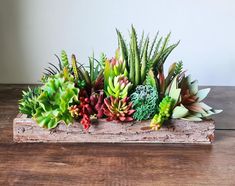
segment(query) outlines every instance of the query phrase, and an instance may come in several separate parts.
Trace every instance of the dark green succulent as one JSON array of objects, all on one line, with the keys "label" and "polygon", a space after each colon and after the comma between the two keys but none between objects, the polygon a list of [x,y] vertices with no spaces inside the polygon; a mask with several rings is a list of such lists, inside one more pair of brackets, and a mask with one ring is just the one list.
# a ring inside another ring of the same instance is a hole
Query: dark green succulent
[{"label": "dark green succulent", "polygon": [[19,109],[20,113],[25,114],[28,116],[26,117],[31,117],[32,115],[36,113],[36,108],[38,107],[38,103],[37,98],[39,96],[40,92],[41,91],[39,87],[37,87],[32,89],[30,88],[29,87],[27,91],[22,91],[23,95],[21,100],[19,102]]},{"label": "dark green succulent", "polygon": [[64,77],[64,74],[56,74],[56,75],[49,77],[46,83],[41,87],[42,91],[38,98],[39,107],[37,107],[36,112],[33,116],[33,117],[41,127],[44,127],[49,129],[54,128],[58,125],[59,122],[64,122],[68,125],[69,124],[73,121],[73,119],[68,109],[70,105],[71,104],[75,101],[78,101],[78,95],[79,89],[75,87],[74,81],[72,76]]},{"label": "dark green succulent", "polygon": [[157,92],[155,88],[149,85],[140,85],[136,87],[135,92],[132,93],[130,97],[133,104],[133,107],[131,107],[137,111],[133,114],[133,118],[140,121],[142,120],[146,120],[150,118],[154,115],[157,110],[157,106],[158,96]]}]

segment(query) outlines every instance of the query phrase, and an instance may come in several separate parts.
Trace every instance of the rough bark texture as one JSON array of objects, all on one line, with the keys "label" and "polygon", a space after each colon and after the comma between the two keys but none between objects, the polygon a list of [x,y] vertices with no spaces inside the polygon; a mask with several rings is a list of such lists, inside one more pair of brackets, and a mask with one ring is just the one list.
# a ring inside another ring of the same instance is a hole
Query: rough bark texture
[{"label": "rough bark texture", "polygon": [[201,143],[210,144],[214,139],[214,134],[215,126],[213,120],[209,120],[201,122],[192,122],[180,120],[173,120],[168,123],[167,126],[162,127],[159,131],[154,131],[148,128],[150,121],[138,122],[121,123],[113,122],[106,122],[105,120],[101,120],[97,123],[92,125],[88,131],[84,131],[82,125],[76,122],[72,125],[68,126],[62,123],[58,125],[55,129],[50,130],[39,127],[34,120],[33,120],[22,115],[14,119],[13,134],[14,141],[19,143],[24,142],[67,142],[90,143]]}]

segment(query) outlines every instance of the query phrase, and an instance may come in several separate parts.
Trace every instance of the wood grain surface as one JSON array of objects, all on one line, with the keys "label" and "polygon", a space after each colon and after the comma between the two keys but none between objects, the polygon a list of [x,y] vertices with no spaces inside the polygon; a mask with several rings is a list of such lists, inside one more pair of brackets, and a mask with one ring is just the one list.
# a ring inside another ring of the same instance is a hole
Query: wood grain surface
[{"label": "wood grain surface", "polygon": [[[24,186],[31,185],[109,185],[131,185],[135,186],[142,185],[213,185],[235,185],[235,129],[235,111],[235,87],[213,87],[214,96],[209,98],[210,103],[218,106],[218,108],[224,108],[225,112],[216,121],[220,128],[224,128],[226,130],[216,130],[216,140],[214,144],[210,146],[206,145],[200,145],[166,144],[162,145],[158,144],[75,144],[15,144],[12,140],[12,121],[18,112],[17,105],[17,101],[20,97],[20,93],[22,89],[28,87],[21,85],[0,85],[0,181],[0,185],[20,185]],[[224,93],[228,97],[225,99]]]}]

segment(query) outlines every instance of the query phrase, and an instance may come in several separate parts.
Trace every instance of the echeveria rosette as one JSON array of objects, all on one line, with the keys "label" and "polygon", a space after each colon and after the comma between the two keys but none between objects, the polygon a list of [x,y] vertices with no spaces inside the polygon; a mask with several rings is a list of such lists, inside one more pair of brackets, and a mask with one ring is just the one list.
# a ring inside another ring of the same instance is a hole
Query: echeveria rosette
[{"label": "echeveria rosette", "polygon": [[129,97],[127,97],[123,99],[115,98],[111,96],[109,97],[104,99],[104,106],[103,111],[106,116],[107,116],[107,121],[111,121],[115,120],[117,121],[126,122],[133,121],[132,115],[135,111],[136,110],[132,109],[132,103],[128,100],[130,100]]},{"label": "echeveria rosette", "polygon": [[167,96],[165,97],[164,97],[162,101],[161,101],[159,105],[159,109],[158,113],[154,115],[153,119],[151,120],[150,127],[155,130],[159,130],[162,126],[164,122],[164,121],[168,120],[171,116],[173,104],[174,104],[174,100],[171,97]]},{"label": "echeveria rosette", "polygon": [[69,124],[73,121],[73,119],[69,111],[69,107],[73,102],[78,100],[78,97],[79,89],[74,86],[74,82],[72,81],[71,77],[66,79],[60,74],[56,75],[48,78],[48,81],[41,87],[42,91],[39,97],[38,98],[39,106],[36,111],[36,112],[33,116],[33,117],[41,127],[44,127],[49,129],[54,128],[57,126],[60,121],[64,122],[68,125]]},{"label": "echeveria rosette", "polygon": [[26,116],[28,117],[32,117],[32,115],[36,113],[36,110],[39,105],[37,99],[40,94],[41,90],[39,87],[37,87],[32,89],[30,88],[29,87],[27,91],[22,91],[23,95],[22,94],[22,98],[19,102],[19,109],[20,113],[28,115]]},{"label": "echeveria rosette", "polygon": [[140,85],[136,87],[135,92],[132,93],[130,97],[133,104],[132,108],[136,110],[137,111],[133,114],[133,118],[139,121],[144,120],[150,119],[156,112],[157,110],[157,105],[158,97],[157,90],[153,87],[149,85]]},{"label": "echeveria rosette", "polygon": [[202,102],[207,96],[210,90],[209,88],[199,90],[198,86],[198,82],[196,80],[192,81],[191,76],[183,76],[180,80],[177,75],[174,79],[166,92],[170,97],[174,98],[175,102],[174,108],[172,114],[172,118],[177,119],[182,119],[192,121],[202,121],[203,119],[215,114],[222,112],[222,110],[216,110],[206,104]]},{"label": "echeveria rosette", "polygon": [[129,82],[128,78],[124,75],[118,75],[113,78],[109,77],[109,79],[107,89],[107,93],[106,91],[107,96],[112,96],[116,98],[123,98],[127,97],[129,89],[130,89],[132,85],[131,82]]}]

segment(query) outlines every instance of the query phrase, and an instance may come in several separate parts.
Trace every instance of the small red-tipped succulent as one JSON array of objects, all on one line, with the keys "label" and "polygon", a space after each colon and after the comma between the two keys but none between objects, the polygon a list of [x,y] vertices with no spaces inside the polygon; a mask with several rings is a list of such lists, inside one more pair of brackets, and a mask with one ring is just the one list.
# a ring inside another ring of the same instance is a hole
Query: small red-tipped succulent
[{"label": "small red-tipped succulent", "polygon": [[128,121],[133,121],[132,114],[136,111],[132,109],[132,104],[133,103],[129,102],[129,97],[123,98],[124,99],[115,98],[111,96],[109,97],[104,99],[104,107],[103,109],[104,113],[107,117],[107,121],[111,121],[113,120],[125,122]]},{"label": "small red-tipped succulent", "polygon": [[69,111],[72,117],[74,118],[78,118],[79,114],[79,110],[78,105],[73,105],[69,107]]}]

